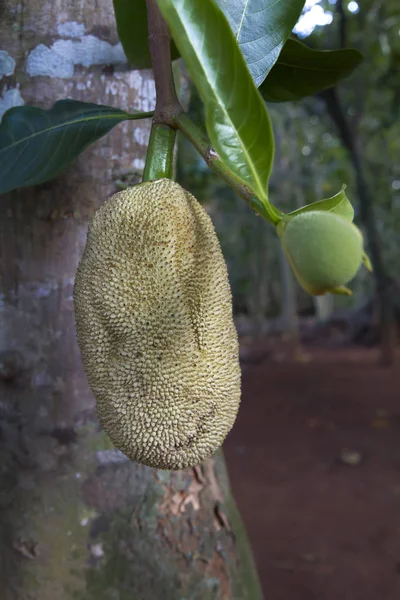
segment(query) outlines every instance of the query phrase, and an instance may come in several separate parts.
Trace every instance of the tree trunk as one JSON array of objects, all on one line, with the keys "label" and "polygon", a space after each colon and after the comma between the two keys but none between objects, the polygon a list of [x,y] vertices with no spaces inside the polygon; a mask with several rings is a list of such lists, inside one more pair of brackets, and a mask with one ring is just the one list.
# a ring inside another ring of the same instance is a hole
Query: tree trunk
[{"label": "tree trunk", "polygon": [[333,312],[334,304],[334,299],[332,294],[326,294],[322,296],[317,296],[313,297],[314,304],[318,323],[324,323],[328,321],[331,316]]},{"label": "tree trunk", "polygon": [[[221,452],[198,468],[172,473],[139,466],[116,451],[100,428],[95,413],[94,400],[88,388],[75,338],[72,296],[74,273],[85,242],[87,222],[95,207],[117,189],[116,181],[128,171],[138,171],[130,183],[140,180],[150,122],[126,122],[84,152],[72,167],[54,182],[3,196],[0,201],[0,438],[2,443],[0,497],[0,575],[2,600],[172,600],[191,599],[256,600],[262,597],[247,538],[232,498]],[[48,107],[63,97],[109,104],[126,109],[148,110],[154,106],[154,87],[150,72],[131,71],[127,67],[115,33],[111,0],[85,0],[16,2],[4,0],[1,9],[0,37],[8,54],[2,54],[0,109],[24,103]],[[60,39],[65,40],[61,53],[53,44]]]},{"label": "tree trunk", "polygon": [[281,314],[282,328],[286,339],[289,352],[289,359],[296,361],[301,359],[302,355],[299,331],[299,326],[297,310],[297,297],[295,280],[290,266],[282,248],[280,248],[280,263],[282,294],[282,307]]},{"label": "tree trunk", "polygon": [[374,271],[377,297],[379,302],[380,318],[381,354],[381,362],[385,365],[391,365],[395,358],[395,351],[397,343],[397,332],[395,318],[395,309],[397,289],[392,279],[388,274],[383,263],[378,233],[375,221],[373,203],[373,194],[366,178],[366,171],[355,133],[352,129],[344,113],[335,88],[320,92],[319,97],[324,101],[328,112],[337,129],[340,138],[349,155],[355,174],[357,193],[360,204],[360,218],[365,230],[370,256]]}]

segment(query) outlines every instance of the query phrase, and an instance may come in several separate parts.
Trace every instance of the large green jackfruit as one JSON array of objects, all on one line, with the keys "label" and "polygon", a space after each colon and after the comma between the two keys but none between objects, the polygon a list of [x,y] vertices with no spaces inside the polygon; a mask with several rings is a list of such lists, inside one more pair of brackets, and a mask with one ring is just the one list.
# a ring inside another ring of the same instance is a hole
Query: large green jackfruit
[{"label": "large green jackfruit", "polygon": [[152,467],[167,469],[180,469],[198,464],[212,455],[221,444],[234,423],[240,402],[240,373],[237,336],[232,315],[232,301],[226,266],[211,219],[193,196],[172,180],[161,179],[138,185],[114,195],[97,210],[89,226],[86,246],[76,275],[74,297],[78,341],[90,387],[96,399],[99,420],[115,446],[132,459]]}]

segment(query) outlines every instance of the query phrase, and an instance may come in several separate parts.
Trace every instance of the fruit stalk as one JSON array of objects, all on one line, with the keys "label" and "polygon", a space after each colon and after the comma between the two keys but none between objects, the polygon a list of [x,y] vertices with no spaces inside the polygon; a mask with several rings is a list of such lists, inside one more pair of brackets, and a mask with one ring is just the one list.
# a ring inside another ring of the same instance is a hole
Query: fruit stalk
[{"label": "fruit stalk", "polygon": [[143,181],[149,181],[161,178],[173,178],[173,161],[176,136],[176,129],[172,122],[172,115],[177,114],[183,110],[177,97],[173,77],[171,57],[171,37],[167,26],[158,7],[156,0],[146,0],[148,20],[148,39],[156,90],[156,104],[149,143],[147,151],[145,167],[143,175]]},{"label": "fruit stalk", "polygon": [[162,178],[173,178],[174,164],[174,148],[176,136],[176,131],[167,125],[160,123],[153,123],[148,147],[147,151],[145,167],[143,174],[143,181],[150,181]]}]

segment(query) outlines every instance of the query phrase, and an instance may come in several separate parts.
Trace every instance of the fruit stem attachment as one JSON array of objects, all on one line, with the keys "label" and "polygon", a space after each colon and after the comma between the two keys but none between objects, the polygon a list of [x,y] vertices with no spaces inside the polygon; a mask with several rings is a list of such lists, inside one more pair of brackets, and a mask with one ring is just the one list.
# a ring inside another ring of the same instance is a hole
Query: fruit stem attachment
[{"label": "fruit stem attachment", "polygon": [[214,149],[212,147],[208,139],[203,133],[201,129],[194,123],[186,113],[182,112],[174,115],[173,120],[175,125],[192,143],[209,167],[226,181],[234,190],[254,211],[274,225],[278,224],[284,214],[267,200],[263,201],[255,197],[252,191],[230,170],[225,166]]},{"label": "fruit stem attachment", "polygon": [[155,109],[143,176],[143,182],[163,178],[173,178],[174,149],[176,136],[176,130],[171,121],[171,116],[182,111],[176,92],[173,77],[171,55],[171,37],[166,23],[155,0],[146,0],[148,27],[148,40],[153,69],[156,92],[156,105]]},{"label": "fruit stem attachment", "polygon": [[156,105],[153,120],[154,123],[162,123],[174,128],[171,118],[175,113],[183,111],[176,93],[173,76],[171,54],[171,36],[167,25],[159,8],[156,0],[146,0],[148,27],[148,41],[154,76],[156,92]]},{"label": "fruit stem attachment", "polygon": [[176,130],[167,125],[160,123],[153,123],[151,130],[150,138],[147,150],[146,161],[143,176],[143,181],[150,181],[162,178],[168,178],[173,179],[174,169],[174,147],[176,136]]}]

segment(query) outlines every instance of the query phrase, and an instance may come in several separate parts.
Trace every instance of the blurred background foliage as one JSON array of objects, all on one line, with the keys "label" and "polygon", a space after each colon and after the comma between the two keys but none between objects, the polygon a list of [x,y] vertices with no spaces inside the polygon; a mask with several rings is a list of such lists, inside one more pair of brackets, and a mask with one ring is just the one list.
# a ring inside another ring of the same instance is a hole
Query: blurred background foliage
[{"label": "blurred background foliage", "polygon": [[[309,46],[320,50],[353,47],[361,51],[365,58],[364,63],[335,89],[300,101],[268,105],[275,136],[275,158],[269,194],[272,202],[285,212],[335,194],[346,183],[348,196],[355,208],[357,225],[363,228],[360,212],[360,191],[357,187],[356,170],[348,146],[354,147],[362,166],[372,203],[383,263],[388,276],[395,281],[400,277],[400,10],[398,0],[365,0],[361,2],[333,0],[308,0],[294,34]],[[315,315],[323,321],[336,309],[353,309],[365,305],[374,294],[374,279],[363,268],[351,284],[353,297],[328,296],[318,299],[309,296],[294,282],[285,260],[280,254],[280,246],[273,228],[254,214],[234,192],[209,170],[192,146],[181,137],[178,156],[178,180],[206,206],[214,221],[228,265],[236,315],[247,315],[252,324],[253,333],[262,331],[265,321],[280,320],[282,329],[290,329],[298,315]],[[202,105],[193,87],[190,111],[192,118],[202,123]],[[334,94],[339,115],[332,115],[330,100]],[[339,120],[345,121],[344,132]]]}]

